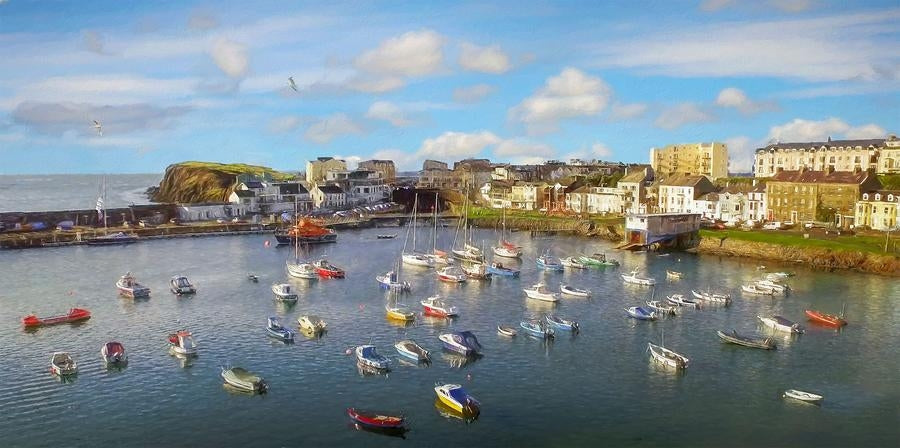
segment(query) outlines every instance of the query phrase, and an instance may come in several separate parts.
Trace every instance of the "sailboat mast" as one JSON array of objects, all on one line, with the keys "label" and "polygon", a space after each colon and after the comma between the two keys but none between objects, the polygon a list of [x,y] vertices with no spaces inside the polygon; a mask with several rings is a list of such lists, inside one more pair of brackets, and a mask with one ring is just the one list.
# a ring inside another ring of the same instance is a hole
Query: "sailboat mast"
[{"label": "sailboat mast", "polygon": [[417,192],[414,196],[414,204],[412,214],[413,212],[412,221],[412,244],[413,242],[412,249],[413,253],[417,252],[416,251],[416,244],[417,222],[417,207],[418,195]]},{"label": "sailboat mast", "polygon": [[[295,229],[294,239],[295,241],[295,264],[299,264],[299,229]],[[295,196],[295,214],[294,225],[295,227],[299,226],[298,209],[298,199],[296,194]]]},{"label": "sailboat mast", "polygon": [[435,199],[433,209],[433,250],[433,254],[436,254],[437,226],[438,212],[437,214],[438,198],[438,194],[436,191],[435,195]]},{"label": "sailboat mast", "polygon": [[104,229],[106,230],[108,226],[108,219],[106,205],[108,199],[107,196],[107,179],[105,176],[103,179],[103,211]]}]

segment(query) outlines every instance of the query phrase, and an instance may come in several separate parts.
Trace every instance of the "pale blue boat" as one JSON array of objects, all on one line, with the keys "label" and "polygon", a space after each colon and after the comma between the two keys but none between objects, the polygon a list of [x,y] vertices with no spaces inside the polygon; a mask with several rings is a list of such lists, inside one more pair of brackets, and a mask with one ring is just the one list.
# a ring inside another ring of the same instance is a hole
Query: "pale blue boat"
[{"label": "pale blue boat", "polygon": [[289,329],[284,327],[279,323],[278,318],[273,316],[268,318],[266,329],[267,334],[271,337],[286,342],[290,342],[294,340],[295,332]]},{"label": "pale blue boat", "polygon": [[521,271],[504,266],[500,263],[493,263],[487,268],[487,272],[493,275],[505,276],[514,277],[519,277]]},{"label": "pale blue boat", "polygon": [[456,332],[440,334],[439,338],[442,342],[445,349],[467,356],[477,355],[481,351],[482,347],[473,333],[469,331],[464,331],[460,332]]},{"label": "pale blue boat", "polygon": [[546,322],[552,327],[564,331],[574,332],[578,332],[580,328],[578,322],[571,320],[563,318],[554,314],[549,314],[545,316]]},{"label": "pale blue boat", "polygon": [[356,347],[355,352],[359,364],[379,370],[388,370],[390,366],[390,360],[387,358],[377,353],[375,345],[364,345]]},{"label": "pale blue boat", "polygon": [[656,320],[657,316],[656,312],[647,309],[642,307],[631,307],[624,310],[631,317],[640,320]]},{"label": "pale blue boat", "polygon": [[562,271],[564,268],[561,262],[558,258],[553,256],[548,253],[545,253],[536,259],[536,263],[538,267],[547,270],[558,271]]},{"label": "pale blue boat", "polygon": [[534,319],[530,319],[528,320],[524,320],[520,322],[520,326],[525,333],[536,338],[545,339],[553,338],[555,333],[553,329],[545,325],[542,321]]}]

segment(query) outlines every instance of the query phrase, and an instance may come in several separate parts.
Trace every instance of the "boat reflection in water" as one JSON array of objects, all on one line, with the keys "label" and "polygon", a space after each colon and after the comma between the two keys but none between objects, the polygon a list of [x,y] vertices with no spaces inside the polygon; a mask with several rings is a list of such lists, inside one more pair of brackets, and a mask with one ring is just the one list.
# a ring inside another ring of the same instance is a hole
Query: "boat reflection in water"
[{"label": "boat reflection in water", "polygon": [[357,362],[357,368],[358,372],[361,377],[376,376],[381,376],[388,377],[389,369],[380,369]]},{"label": "boat reflection in water", "polygon": [[409,430],[405,427],[391,428],[382,428],[364,425],[357,423],[349,423],[350,427],[358,431],[365,432],[404,439],[405,439],[405,433]]},{"label": "boat reflection in water", "polygon": [[178,360],[181,368],[189,368],[193,366],[193,360],[199,356],[195,354],[193,355],[188,355],[180,353],[175,352],[171,347],[169,350],[169,354],[177,360]]},{"label": "boat reflection in water", "polygon": [[425,326],[436,328],[444,328],[448,326],[453,320],[453,318],[445,317],[441,317],[431,316],[427,314],[423,314],[420,323]]},{"label": "boat reflection in water", "polygon": [[455,409],[450,407],[444,403],[438,398],[436,398],[434,404],[435,407],[441,416],[448,419],[456,419],[464,421],[466,423],[473,423],[478,417],[478,415],[471,415],[462,413]]},{"label": "boat reflection in water", "polygon": [[223,382],[222,385],[223,389],[231,395],[238,396],[265,396],[265,394],[261,394],[257,392],[245,389],[239,388]]},{"label": "boat reflection in water", "polygon": [[444,350],[441,354],[441,359],[445,362],[452,368],[462,368],[468,365],[472,364],[482,357],[479,355],[475,355],[465,356],[461,354]]}]

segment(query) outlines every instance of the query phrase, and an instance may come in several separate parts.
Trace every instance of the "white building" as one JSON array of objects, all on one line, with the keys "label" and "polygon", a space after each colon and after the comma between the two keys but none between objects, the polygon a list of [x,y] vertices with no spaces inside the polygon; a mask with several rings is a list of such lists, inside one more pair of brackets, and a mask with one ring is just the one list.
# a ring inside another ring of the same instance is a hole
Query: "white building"
[{"label": "white building", "polygon": [[701,196],[707,193],[713,192],[715,188],[711,182],[704,176],[677,176],[668,178],[662,181],[659,186],[658,199],[658,204],[659,210],[663,213],[697,213],[696,210],[700,207],[694,202]]},{"label": "white building", "polygon": [[622,192],[618,188],[604,187],[594,187],[582,186],[566,194],[566,209],[576,213],[598,214],[613,213],[623,213],[622,196]]},{"label": "white building", "polygon": [[755,186],[748,194],[748,198],[747,205],[748,211],[747,213],[748,219],[760,222],[767,220],[768,218],[766,202],[766,189],[764,184],[760,183]]},{"label": "white building", "polygon": [[629,172],[618,181],[617,186],[621,195],[620,199],[624,213],[647,213],[647,188],[654,177],[652,168],[649,167],[629,169]]},{"label": "white building", "polygon": [[245,216],[260,213],[260,208],[258,199],[254,191],[246,189],[236,189],[229,195],[228,202],[232,205],[235,216]]},{"label": "white building", "polygon": [[345,206],[347,203],[347,195],[338,185],[319,185],[312,190],[311,194],[313,202],[316,208],[337,208]]}]

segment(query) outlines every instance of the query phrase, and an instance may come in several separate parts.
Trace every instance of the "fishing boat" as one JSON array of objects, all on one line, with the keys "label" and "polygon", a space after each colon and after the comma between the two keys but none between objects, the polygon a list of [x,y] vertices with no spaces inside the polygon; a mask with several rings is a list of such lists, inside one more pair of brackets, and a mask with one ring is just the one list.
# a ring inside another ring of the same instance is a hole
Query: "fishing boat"
[{"label": "fishing boat", "polygon": [[791,290],[788,285],[769,280],[761,280],[754,282],[757,287],[772,289],[776,293],[782,294],[786,293]]},{"label": "fishing boat", "polygon": [[35,315],[28,315],[21,320],[25,328],[34,328],[65,323],[77,322],[89,319],[91,316],[91,312],[86,309],[78,308],[71,308],[66,314],[62,315],[46,317],[38,317]]},{"label": "fishing boat", "polygon": [[773,338],[753,338],[740,335],[734,330],[728,334],[717,329],[717,334],[723,341],[734,344],[752,348],[756,348],[769,350],[777,348]]},{"label": "fishing boat", "polygon": [[482,347],[473,333],[469,331],[445,333],[439,335],[439,340],[441,340],[445,349],[458,353],[465,356],[470,356],[477,355],[481,351]]},{"label": "fishing boat", "polygon": [[258,283],[259,279],[257,275],[250,273],[248,273],[247,278],[250,282],[257,283]]},{"label": "fishing boat", "polygon": [[521,248],[505,239],[506,231],[506,207],[503,208],[502,219],[501,232],[498,245],[491,249],[496,256],[508,258],[517,258],[521,257]]},{"label": "fishing boat", "polygon": [[61,376],[73,375],[77,373],[77,364],[73,358],[66,352],[56,352],[51,356],[50,367],[51,373]]},{"label": "fishing boat", "polygon": [[566,257],[562,259],[561,258],[560,263],[564,268],[581,269],[586,269],[587,265],[579,261],[579,259],[575,257]]},{"label": "fishing boat", "polygon": [[458,315],[457,307],[449,306],[443,301],[440,296],[433,296],[423,300],[420,302],[424,308],[424,314],[426,315],[438,317],[454,317]]},{"label": "fishing boat", "polygon": [[426,362],[430,360],[429,351],[419,345],[413,340],[404,340],[397,342],[394,346],[397,351],[400,355],[418,362]]},{"label": "fishing boat", "polygon": [[337,233],[332,229],[324,227],[324,221],[307,218],[297,219],[295,214],[296,224],[287,229],[279,229],[275,230],[274,235],[278,245],[299,244],[313,244],[332,243],[337,241]]},{"label": "fishing boat", "polygon": [[566,284],[560,284],[560,290],[562,294],[571,296],[576,297],[580,297],[587,298],[592,296],[591,290],[579,288]]},{"label": "fishing boat", "polygon": [[464,262],[461,266],[462,271],[466,274],[467,278],[471,279],[480,280],[490,280],[492,276],[491,272],[487,269],[486,265],[482,263],[468,262]]},{"label": "fishing boat", "polygon": [[139,241],[138,236],[127,234],[123,232],[117,232],[112,234],[97,236],[84,239],[85,243],[89,245],[99,246],[112,245],[126,245],[135,243]]},{"label": "fishing boat", "polygon": [[105,363],[110,364],[125,364],[127,361],[127,355],[124,346],[118,342],[112,341],[104,344],[100,349],[101,356]]},{"label": "fishing boat", "polygon": [[405,420],[403,416],[393,416],[384,414],[377,412],[361,410],[352,407],[347,409],[348,415],[354,423],[371,429],[386,430],[402,430]]},{"label": "fishing boat", "polygon": [[268,389],[268,385],[261,377],[250,372],[240,367],[234,367],[227,369],[223,368],[221,376],[226,383],[231,386],[240,390],[255,393],[265,393]]},{"label": "fishing boat", "polygon": [[537,266],[542,269],[552,271],[562,271],[564,267],[560,260],[556,257],[549,254],[549,252],[545,252],[545,253],[537,258],[536,261]]},{"label": "fishing boat", "polygon": [[[435,264],[432,258],[422,253],[416,252],[416,236],[418,228],[417,220],[418,196],[416,193],[411,215],[408,226],[401,257],[403,263],[413,266],[426,267],[431,267]],[[412,246],[411,251],[407,252],[407,244],[409,243],[410,235],[412,233]]]},{"label": "fishing boat", "polygon": [[568,319],[558,316],[554,314],[547,314],[545,317],[546,322],[555,329],[561,330],[563,331],[578,332],[580,329],[578,322],[574,320]]},{"label": "fishing boat", "polygon": [[529,288],[524,288],[523,291],[528,298],[538,300],[550,302],[557,302],[560,298],[559,294],[551,292],[547,287],[545,283],[541,282]]},{"label": "fishing boat", "polygon": [[666,366],[680,369],[684,369],[688,366],[689,362],[688,358],[678,353],[666,348],[661,345],[656,345],[648,342],[648,351],[651,355],[651,359]]},{"label": "fishing boat", "polygon": [[185,330],[181,330],[177,332],[169,334],[167,339],[170,347],[170,350],[176,354],[181,355],[196,355],[198,350],[197,346],[190,332]]},{"label": "fishing boat", "polygon": [[185,276],[175,276],[170,279],[170,288],[171,292],[177,295],[181,295],[192,294],[196,293],[196,289]]},{"label": "fishing boat", "polygon": [[390,365],[390,360],[387,358],[377,353],[376,347],[373,345],[362,345],[355,348],[355,353],[358,363],[362,365],[383,371],[389,369]]},{"label": "fishing boat", "polygon": [[396,320],[408,322],[415,319],[415,313],[405,306],[397,304],[393,305],[387,303],[385,307],[387,318]]},{"label": "fishing boat", "polygon": [[666,270],[667,278],[675,279],[679,279],[683,278],[683,273],[671,270]]},{"label": "fishing boat", "polygon": [[459,268],[455,266],[447,266],[437,270],[437,275],[438,279],[445,282],[456,283],[461,283],[466,281],[467,277],[465,273]]},{"label": "fishing boat", "polygon": [[379,234],[375,236],[378,239],[391,239],[396,238],[397,234]]},{"label": "fishing boat", "polygon": [[318,275],[325,278],[345,278],[345,271],[329,262],[326,258],[322,258],[313,263],[312,263],[316,270]]},{"label": "fishing boat", "polygon": [[742,291],[750,294],[761,295],[773,295],[776,293],[773,289],[754,284],[741,285]]},{"label": "fishing boat", "polygon": [[128,272],[116,282],[116,286],[121,296],[135,298],[149,298],[150,294],[150,289],[137,282],[131,272]]},{"label": "fishing boat", "polygon": [[497,327],[497,331],[499,335],[509,337],[515,337],[517,334],[517,330],[514,328],[509,326],[499,325]]},{"label": "fishing boat", "polygon": [[764,325],[778,331],[782,331],[792,333],[803,333],[804,331],[800,325],[781,316],[773,315],[775,316],[767,317],[757,316],[758,320]]},{"label": "fishing boat", "polygon": [[554,337],[555,333],[554,329],[545,324],[541,320],[535,319],[528,319],[520,322],[520,327],[527,335],[543,339],[549,339]]},{"label": "fishing boat", "polygon": [[480,403],[463,389],[461,385],[455,384],[437,385],[434,389],[440,402],[457,412],[469,417],[474,417],[480,415]]},{"label": "fishing boat", "polygon": [[300,329],[304,331],[309,333],[318,334],[323,332],[327,330],[327,325],[325,321],[319,317],[315,315],[302,315],[298,317],[298,324]]},{"label": "fishing boat", "polygon": [[702,291],[692,290],[692,295],[696,298],[704,301],[711,302],[723,303],[727,304],[731,302],[731,297],[729,294],[715,293],[708,291]]},{"label": "fishing boat", "polygon": [[267,336],[286,342],[291,342],[294,340],[295,332],[281,325],[277,317],[268,317],[266,328]]},{"label": "fishing boat", "polygon": [[794,389],[788,389],[783,393],[783,397],[790,398],[798,400],[809,403],[817,404],[821,402],[824,397],[820,395],[808,392],[806,392]]},{"label": "fishing boat", "polygon": [[671,305],[666,305],[662,302],[658,300],[652,300],[646,302],[647,306],[652,310],[656,312],[661,315],[676,315],[676,307]]},{"label": "fishing boat", "polygon": [[275,296],[276,300],[288,302],[294,302],[298,300],[298,295],[293,289],[290,284],[284,283],[278,284],[273,284],[271,288],[272,291]]},{"label": "fishing boat", "polygon": [[375,277],[382,288],[400,292],[411,292],[411,286],[409,282],[405,281],[401,282],[398,278],[398,274],[394,271],[389,271],[382,275],[378,275]]},{"label": "fishing boat", "polygon": [[680,306],[691,307],[696,309],[700,307],[700,302],[693,299],[687,298],[681,294],[674,294],[667,296],[667,301],[672,304]]},{"label": "fishing boat", "polygon": [[648,277],[642,277],[638,275],[638,271],[635,270],[627,274],[621,274],[622,279],[627,283],[645,286],[651,286],[656,284],[655,279]]},{"label": "fishing boat", "polygon": [[488,272],[494,275],[513,277],[519,277],[520,271],[515,269],[509,268],[498,262],[494,262],[487,268],[487,272]]},{"label": "fishing boat", "polygon": [[841,327],[847,325],[847,321],[843,319],[843,308],[840,316],[813,310],[805,310],[805,313],[810,321],[830,326]]},{"label": "fishing boat", "polygon": [[657,320],[657,315],[655,311],[652,311],[642,307],[630,307],[625,309],[625,312],[631,317],[640,320]]},{"label": "fishing boat", "polygon": [[596,253],[588,257],[587,255],[579,257],[579,261],[584,264],[590,266],[596,267],[611,266],[618,266],[619,262],[615,260],[609,259],[606,256],[606,254],[600,253]]}]

